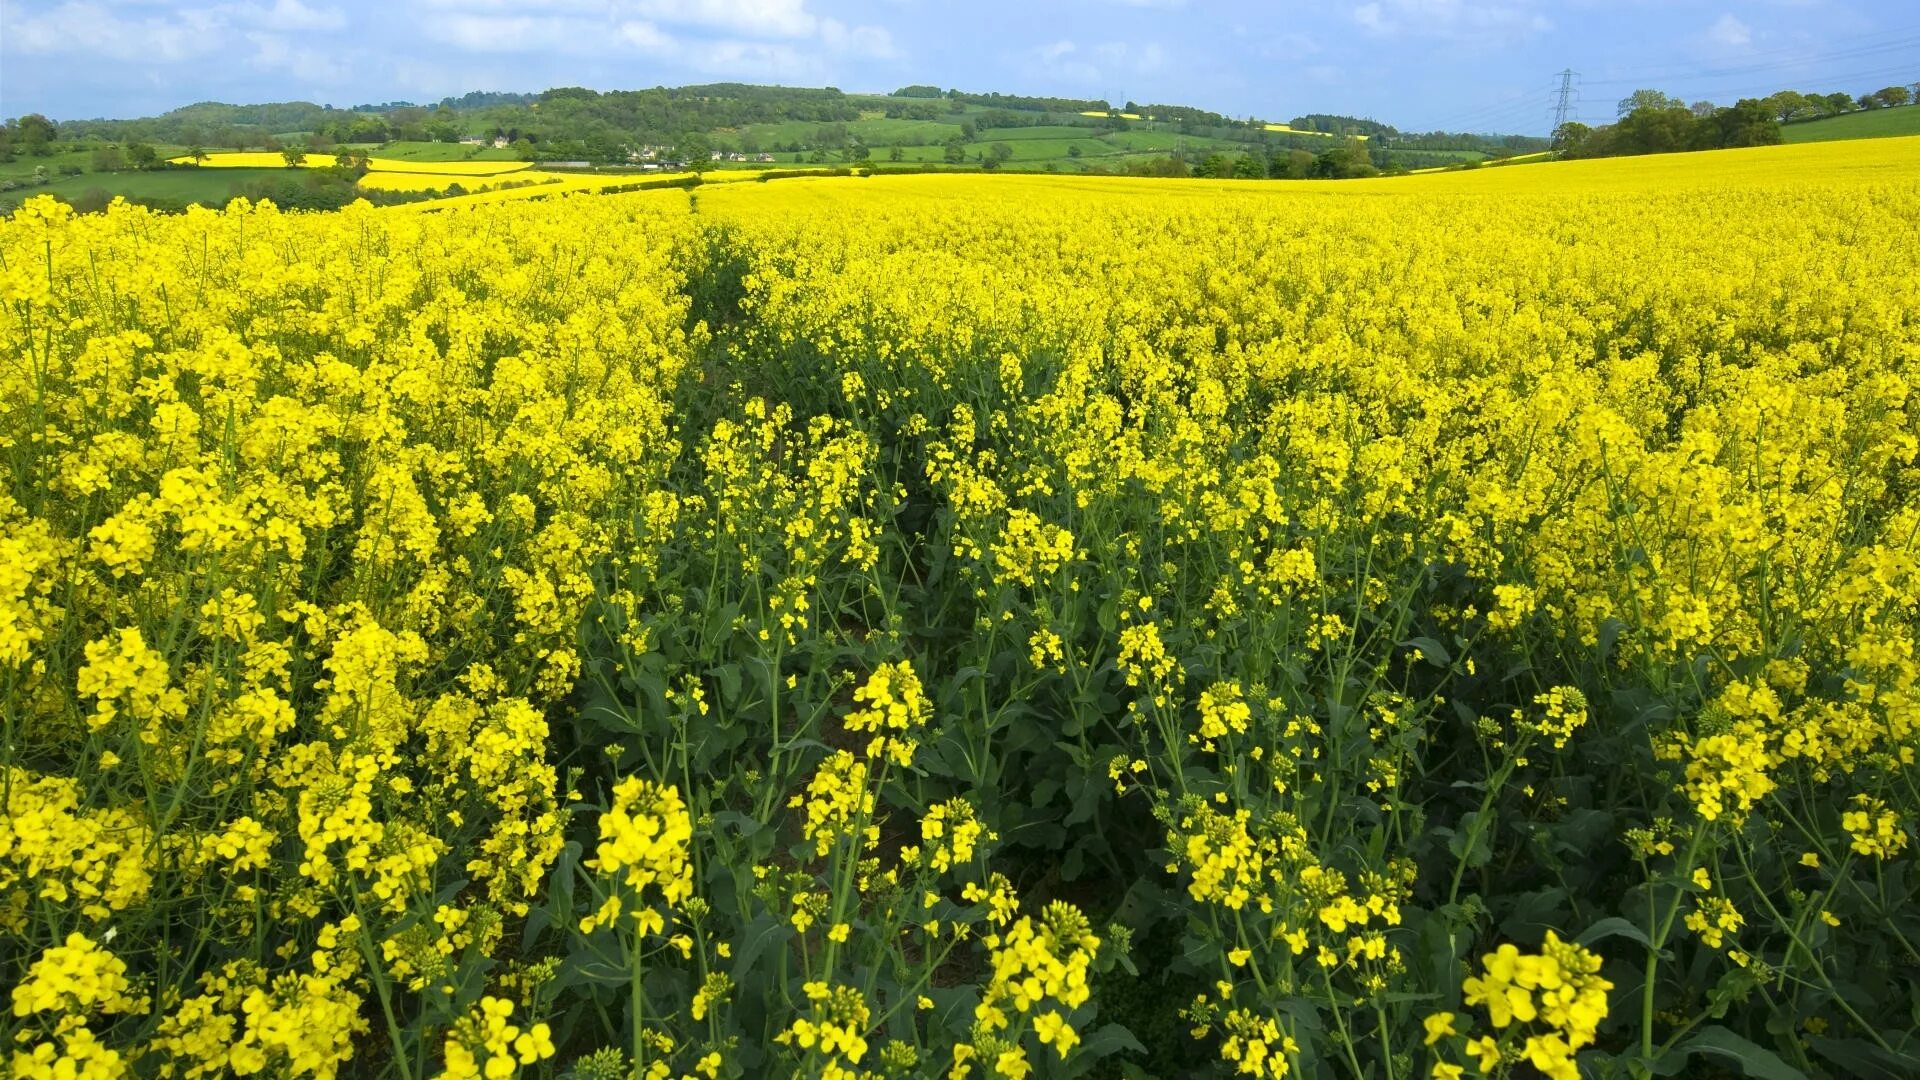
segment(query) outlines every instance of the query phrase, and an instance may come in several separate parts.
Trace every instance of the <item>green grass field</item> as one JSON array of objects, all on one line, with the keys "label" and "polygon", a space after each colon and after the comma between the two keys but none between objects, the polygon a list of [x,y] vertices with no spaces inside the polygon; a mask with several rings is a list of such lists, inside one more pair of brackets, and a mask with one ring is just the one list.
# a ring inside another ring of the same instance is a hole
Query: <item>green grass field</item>
[{"label": "green grass field", "polygon": [[1100,128],[1061,125],[1013,128],[993,128],[978,132],[976,139],[984,142],[1001,141],[1014,142],[1032,140],[1087,140],[1097,138],[1103,133]]},{"label": "green grass field", "polygon": [[472,160],[477,161],[507,161],[518,160],[518,153],[511,149],[495,149],[490,146],[479,147],[454,143],[424,142],[396,142],[381,145],[373,144],[351,144],[379,157],[410,161],[439,162]]},{"label": "green grass field", "polygon": [[9,210],[27,198],[40,194],[54,194],[71,200],[95,189],[131,198],[192,202],[214,207],[223,206],[238,189],[251,182],[270,176],[285,176],[286,169],[231,168],[227,169],[182,169],[145,172],[95,173],[62,178],[43,186],[31,186],[0,194],[0,211]]},{"label": "green grass field", "polygon": [[1794,143],[1902,136],[1920,134],[1920,104],[1850,113],[1838,116],[1783,125],[1782,132],[1786,143]]}]

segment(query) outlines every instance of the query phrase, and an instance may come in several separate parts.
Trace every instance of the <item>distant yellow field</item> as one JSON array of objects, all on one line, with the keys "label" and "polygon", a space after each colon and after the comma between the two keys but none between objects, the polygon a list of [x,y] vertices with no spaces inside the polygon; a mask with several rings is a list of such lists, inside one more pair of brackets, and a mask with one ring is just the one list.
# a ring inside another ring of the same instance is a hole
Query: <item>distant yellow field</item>
[{"label": "distant yellow field", "polygon": [[[532,163],[516,161],[468,161],[430,162],[374,157],[369,159],[370,171],[378,173],[426,174],[463,177],[496,175],[529,169]],[[285,159],[280,152],[258,151],[211,154],[198,164],[202,167],[217,168],[259,168],[286,167]],[[306,168],[327,168],[337,164],[337,155],[324,153],[308,153],[303,163]],[[169,160],[174,164],[194,164],[192,157],[180,156]]]},{"label": "distant yellow field", "polygon": [[[1110,113],[1102,111],[1084,111],[1079,114],[1088,117],[1103,118],[1110,115]],[[1140,120],[1145,118],[1140,114],[1123,112],[1119,114],[1122,118],[1132,120]]]},{"label": "distant yellow field", "polygon": [[[1309,136],[1327,138],[1336,138],[1332,133],[1303,129],[1294,129],[1290,125],[1269,123],[1263,125],[1264,131]],[[1369,137],[1365,135],[1359,135],[1355,137],[1365,140]]]},{"label": "distant yellow field", "polygon": [[468,191],[487,190],[505,184],[547,183],[562,179],[558,174],[523,168],[512,172],[488,175],[438,172],[370,171],[360,179],[360,186],[366,189],[392,191],[419,191],[444,189],[456,183]]}]

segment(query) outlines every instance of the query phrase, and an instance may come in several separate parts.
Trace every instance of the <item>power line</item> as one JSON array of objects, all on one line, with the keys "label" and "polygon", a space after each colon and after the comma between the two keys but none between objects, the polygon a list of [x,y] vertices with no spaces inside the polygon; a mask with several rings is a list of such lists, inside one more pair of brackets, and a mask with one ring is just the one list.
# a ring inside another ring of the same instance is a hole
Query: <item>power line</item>
[{"label": "power line", "polygon": [[1684,82],[1708,78],[1719,78],[1827,64],[1840,60],[1856,60],[1891,52],[1920,52],[1920,35],[1882,43],[1882,44],[1830,53],[1802,55],[1792,59],[1766,63],[1757,63],[1724,68],[1697,69],[1671,75],[1642,75],[1623,78],[1594,80],[1588,85],[1609,86],[1644,85],[1647,81],[1665,78]]},{"label": "power line", "polygon": [[[1463,132],[1472,126],[1520,112],[1532,112],[1537,106],[1541,89],[1528,88],[1468,111],[1456,114],[1434,130]],[[1543,88],[1551,92],[1551,86]]]},{"label": "power line", "polygon": [[[1915,69],[1911,64],[1901,66],[1838,74],[1807,82],[1833,85],[1845,82],[1864,82],[1890,78],[1898,78],[1912,73]],[[1748,83],[1738,86],[1723,86],[1708,90],[1691,90],[1689,96],[1706,99],[1744,96],[1756,94],[1767,94],[1784,89],[1776,82],[1764,84]]]},{"label": "power line", "polygon": [[[1841,36],[1826,46],[1815,49],[1837,49],[1836,55],[1846,54],[1857,49],[1903,48],[1908,38],[1920,34],[1920,24],[1887,28],[1869,33]],[[1809,51],[1806,46],[1784,46],[1749,53],[1741,66],[1759,66],[1777,61],[1797,62],[1817,62],[1829,54],[1823,51]],[[1645,78],[1683,77],[1702,73],[1702,69],[1688,65],[1657,65],[1648,67],[1612,71],[1620,78],[1608,81],[1615,83]],[[1868,42],[1862,45],[1846,44],[1853,41]]]}]

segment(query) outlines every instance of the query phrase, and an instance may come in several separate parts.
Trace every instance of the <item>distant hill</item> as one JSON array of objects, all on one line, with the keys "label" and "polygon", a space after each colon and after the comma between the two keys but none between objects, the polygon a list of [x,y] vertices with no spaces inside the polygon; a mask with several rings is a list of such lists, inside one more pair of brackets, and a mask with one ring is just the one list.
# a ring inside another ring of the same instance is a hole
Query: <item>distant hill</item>
[{"label": "distant hill", "polygon": [[1323,112],[1279,118],[1235,117],[1185,104],[1149,104],[909,86],[888,95],[727,82],[618,91],[559,86],[534,94],[476,91],[427,103],[392,101],[343,108],[303,101],[238,104],[198,102],[147,118],[0,123],[0,209],[41,189],[77,196],[101,194],[155,201],[224,198],[231,182],[213,177],[147,176],[170,160],[230,151],[327,153],[346,146],[393,159],[444,162],[516,160],[605,169],[784,169],[872,165],[911,170],[973,169],[1063,173],[1304,179],[1478,164],[1546,150],[1546,139],[1515,135],[1404,131],[1372,119]]}]

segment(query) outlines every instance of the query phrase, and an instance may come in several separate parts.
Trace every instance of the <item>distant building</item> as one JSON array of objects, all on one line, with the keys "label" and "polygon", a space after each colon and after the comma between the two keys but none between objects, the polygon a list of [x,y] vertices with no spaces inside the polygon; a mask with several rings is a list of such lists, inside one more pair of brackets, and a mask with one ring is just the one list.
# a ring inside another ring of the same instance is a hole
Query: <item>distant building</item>
[{"label": "distant building", "polygon": [[763,152],[755,155],[754,160],[757,162],[768,163],[772,163],[776,161],[776,157],[773,153]]},{"label": "distant building", "polygon": [[510,142],[504,134],[494,137],[491,144],[494,149],[504,149],[510,146]]},{"label": "distant building", "polygon": [[460,145],[475,146],[483,146],[487,144],[487,140],[483,137],[477,136],[464,136],[459,139]]}]

